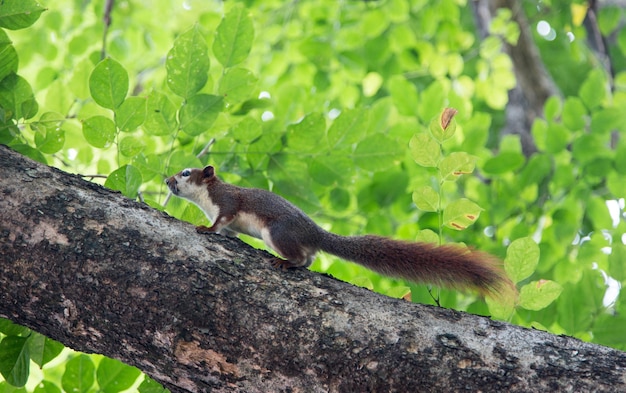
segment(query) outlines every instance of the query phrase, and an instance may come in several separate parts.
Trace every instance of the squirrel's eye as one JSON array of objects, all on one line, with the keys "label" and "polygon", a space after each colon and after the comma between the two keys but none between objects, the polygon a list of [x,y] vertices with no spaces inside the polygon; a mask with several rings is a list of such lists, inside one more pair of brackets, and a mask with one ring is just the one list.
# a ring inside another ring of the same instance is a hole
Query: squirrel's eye
[{"label": "squirrel's eye", "polygon": [[186,177],[188,177],[190,175],[191,171],[188,169],[186,169],[181,172],[181,176]]}]

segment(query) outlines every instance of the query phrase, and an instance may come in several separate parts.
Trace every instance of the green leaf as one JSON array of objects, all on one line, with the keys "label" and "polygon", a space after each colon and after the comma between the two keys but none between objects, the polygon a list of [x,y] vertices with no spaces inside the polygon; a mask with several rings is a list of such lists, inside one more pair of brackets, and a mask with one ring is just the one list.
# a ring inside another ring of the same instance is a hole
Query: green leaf
[{"label": "green leaf", "polygon": [[593,338],[596,343],[624,350],[624,326],[626,326],[626,316],[622,315],[610,315],[604,314],[597,319],[592,328]]},{"label": "green leaf", "polygon": [[496,175],[503,174],[509,172],[514,172],[523,166],[525,161],[523,154],[515,152],[505,152],[507,151],[501,153],[497,156],[491,158],[486,161],[483,167],[484,171],[489,174]]},{"label": "green leaf", "polygon": [[12,43],[11,39],[9,38],[7,34],[4,30],[0,29],[0,46],[9,45],[13,44]]},{"label": "green leaf", "polygon": [[[20,132],[19,128],[14,123],[11,119],[5,124],[0,123],[0,144],[11,145],[12,143]],[[3,110],[0,108],[0,112]]]},{"label": "green leaf", "polygon": [[146,113],[147,99],[142,97],[129,97],[123,101],[123,102],[115,111],[115,122],[120,131],[129,132],[133,131],[143,124],[146,118]]},{"label": "green leaf", "polygon": [[362,191],[368,194],[366,195],[362,194],[358,195],[360,205],[370,200],[375,204],[371,208],[379,210],[379,214],[385,214],[380,210],[397,202],[398,199],[406,197],[409,180],[408,174],[403,171],[398,171],[394,168],[386,171],[378,172],[374,174],[372,182],[370,186]]},{"label": "green leaf", "polygon": [[446,108],[437,115],[430,121],[429,128],[431,134],[436,141],[441,144],[445,141],[451,138],[454,134],[456,130],[456,121],[454,117],[458,111],[452,108],[451,108]]},{"label": "green leaf", "polygon": [[225,72],[220,81],[218,93],[223,96],[226,102],[230,104],[240,103],[252,97],[257,85],[258,79],[250,70],[242,68],[230,68]]},{"label": "green leaf", "polygon": [[0,343],[0,373],[8,383],[16,387],[21,387],[25,385],[28,379],[29,373],[29,367],[30,355],[28,347],[28,341],[26,337],[10,336],[5,336]]},{"label": "green leaf", "polygon": [[138,388],[139,393],[165,393],[169,392],[169,391],[165,389],[158,383],[151,378],[147,376],[145,376],[143,381]]},{"label": "green leaf", "polygon": [[615,163],[614,161],[615,168],[618,173],[622,175],[626,175],[626,143],[621,143],[617,148],[615,152]]},{"label": "green leaf", "polygon": [[119,145],[119,149],[120,153],[126,157],[134,157],[141,153],[145,149],[146,145],[143,139],[138,138],[131,136],[127,136],[120,140]]},{"label": "green leaf", "polygon": [[3,0],[0,4],[0,27],[12,30],[22,29],[30,26],[36,22],[40,16],[42,12],[47,10],[33,0]]},{"label": "green leaf", "polygon": [[329,199],[331,203],[333,209],[337,211],[345,211],[349,207],[351,198],[350,194],[346,189],[336,187],[331,190]]},{"label": "green leaf", "polygon": [[306,152],[313,151],[317,151],[319,148],[318,144],[323,140],[326,129],[326,122],[324,116],[318,112],[314,112],[306,115],[299,123],[291,124],[287,127],[287,147],[296,151]]},{"label": "green leaf", "polygon": [[441,155],[441,147],[431,136],[425,133],[420,133],[413,136],[410,141],[409,146],[413,158],[416,163],[424,167],[437,167],[439,163]]},{"label": "green leaf", "polygon": [[262,109],[270,107],[272,103],[272,101],[266,98],[254,98],[245,101],[240,105],[238,109],[233,112],[233,115],[244,115],[255,109]]},{"label": "green leaf", "polygon": [[548,306],[559,297],[563,289],[558,283],[548,280],[532,281],[520,289],[519,301],[519,305],[527,310],[536,311],[543,309]]},{"label": "green leaf", "polygon": [[605,200],[603,197],[591,196],[586,199],[585,214],[586,218],[592,225],[593,229],[599,233],[604,230],[607,230],[612,227],[612,219]]},{"label": "green leaf", "polygon": [[439,210],[440,204],[440,198],[438,193],[432,187],[428,186],[424,186],[416,189],[413,193],[412,197],[413,201],[417,207],[421,210],[431,212],[435,212]]},{"label": "green leaf", "polygon": [[[438,81],[433,81],[422,93],[418,108],[418,113],[421,120],[425,123],[431,121],[436,121],[435,119],[441,116],[442,108],[444,108],[447,97],[447,92],[442,82]],[[440,142],[446,139],[440,139],[436,137]]]},{"label": "green leaf", "polygon": [[358,143],[353,154],[354,158],[355,164],[361,168],[372,171],[379,171],[387,169],[395,165],[403,156],[403,152],[397,142],[389,138],[383,134],[378,133],[370,136]]},{"label": "green leaf", "polygon": [[606,183],[607,187],[610,192],[616,199],[620,198],[624,195],[626,195],[626,182],[623,181],[623,175],[618,173],[615,171],[611,171],[606,178]]},{"label": "green leaf", "polygon": [[175,107],[166,95],[158,92],[152,92],[148,98],[147,105],[146,118],[144,122],[143,127],[148,134],[156,136],[161,136],[173,134],[177,128],[176,109]]},{"label": "green leaf", "polygon": [[140,171],[132,165],[124,165],[111,173],[107,178],[104,185],[109,188],[120,191],[125,196],[132,199],[136,198],[138,194],[138,191],[142,183],[142,176]]},{"label": "green leaf", "polygon": [[562,107],[561,97],[555,95],[548,98],[544,105],[544,118],[551,121],[557,119],[561,113]]},{"label": "green leaf", "polygon": [[483,209],[475,203],[465,198],[460,199],[452,202],[445,207],[443,214],[443,222],[446,227],[457,230],[463,230],[474,223],[478,218]]},{"label": "green leaf", "polygon": [[117,132],[115,125],[109,118],[102,116],[94,116],[83,121],[82,126],[83,135],[89,144],[98,148],[105,149],[111,146],[115,139]]},{"label": "green leaf", "polygon": [[626,281],[626,245],[620,243],[616,243],[611,246],[611,253],[608,258],[609,265],[609,269],[608,271],[610,276],[621,282]]},{"label": "green leaf", "polygon": [[465,121],[464,119],[463,128],[464,139],[463,146],[465,151],[472,152],[482,149],[487,143],[489,133],[489,129],[491,129],[491,116],[485,113],[479,112],[474,112],[471,118]]},{"label": "green leaf", "polygon": [[519,180],[520,189],[524,189],[530,185],[537,185],[546,179],[553,169],[553,164],[551,156],[548,154],[537,153],[532,155],[527,164],[521,172]]},{"label": "green leaf", "polygon": [[364,137],[368,119],[367,112],[361,108],[356,109],[351,109],[343,111],[333,122],[327,133],[328,141],[331,148],[336,149],[350,146]]},{"label": "green leaf", "polygon": [[424,229],[426,230],[420,230],[417,235],[415,239],[416,242],[430,243],[435,244],[440,244],[440,240],[439,235],[438,235],[433,231],[429,229]]},{"label": "green leaf", "polygon": [[548,124],[545,120],[540,118],[536,118],[533,123],[531,127],[531,132],[538,150],[541,151],[546,151],[546,140],[548,133]]},{"label": "green leaf", "polygon": [[452,152],[440,162],[438,166],[441,178],[444,181],[454,181],[464,174],[469,174],[474,171],[476,160],[477,158],[464,152]]},{"label": "green leaf", "polygon": [[10,42],[4,43],[9,40],[4,31],[0,30],[0,80],[4,79],[7,76],[12,73],[17,73],[19,60],[17,54],[16,50]]},{"label": "green leaf", "polygon": [[385,291],[385,295],[393,298],[400,299],[410,299],[411,290],[410,287],[404,286],[394,286]]},{"label": "green leaf", "polygon": [[169,168],[175,169],[170,172],[177,172],[185,168],[198,168],[202,166],[202,163],[195,155],[188,151],[181,149],[177,149],[171,154],[169,162]]},{"label": "green leaf", "polygon": [[608,5],[606,6],[600,7],[598,11],[597,22],[603,37],[607,37],[611,35],[618,26],[622,17],[623,13],[622,8],[618,7],[615,5]]},{"label": "green leaf", "polygon": [[402,76],[398,75],[390,77],[388,84],[388,88],[394,104],[400,114],[408,116],[417,116],[417,111],[419,106],[418,93],[416,87]]},{"label": "green leaf", "polygon": [[45,380],[43,380],[37,385],[33,391],[33,393],[63,393],[58,385],[52,382]]},{"label": "green leaf", "polygon": [[611,107],[613,108],[604,108],[593,112],[591,119],[590,129],[593,133],[604,134],[614,131],[620,128],[624,122],[624,117],[621,110],[617,108]]},{"label": "green leaf", "polygon": [[479,52],[481,57],[488,60],[492,59],[503,52],[502,47],[503,43],[500,38],[494,35],[495,36],[490,36],[481,41],[480,48]]},{"label": "green leaf", "polygon": [[[304,56],[314,65],[321,70],[327,70],[332,60],[333,48],[326,38],[313,36],[305,39],[299,46],[299,51]],[[325,74],[318,74],[319,77]]]},{"label": "green leaf", "polygon": [[197,24],[182,34],[176,39],[172,48],[168,53],[166,59],[167,81],[168,85],[172,92],[186,99],[192,96],[201,90],[207,84],[210,61],[208,54],[208,47],[198,24]]},{"label": "green leaf", "polygon": [[507,42],[512,45],[516,45],[518,38],[520,32],[517,23],[512,21],[512,11],[507,8],[498,8],[496,15],[492,20],[489,29],[492,34],[501,36],[505,37]]},{"label": "green leaf", "polygon": [[600,158],[602,158],[606,151],[605,144],[602,139],[594,134],[586,134],[574,140],[572,147],[572,154],[575,159],[582,163],[588,163]]},{"label": "green leaf", "polygon": [[375,72],[370,72],[364,77],[363,82],[363,95],[367,97],[372,97],[378,92],[382,85],[384,81],[383,77],[379,73]]},{"label": "green leaf", "polygon": [[528,237],[524,237],[513,241],[507,248],[507,254],[504,263],[505,271],[514,283],[517,283],[531,276],[535,271],[539,261],[540,251],[538,246],[532,238]]},{"label": "green leaf", "polygon": [[191,136],[199,135],[209,130],[217,118],[223,107],[223,99],[219,96],[204,94],[199,94],[190,98],[183,105],[180,110],[180,117],[181,129],[187,134]]},{"label": "green leaf", "polygon": [[274,174],[276,192],[306,211],[307,210],[319,209],[320,202],[310,186],[310,177],[309,177],[306,163],[299,157],[286,154],[277,154],[272,156],[268,166],[268,171]]},{"label": "green leaf", "polygon": [[85,58],[75,64],[71,74],[66,83],[69,91],[77,98],[84,100],[90,97],[89,84],[89,80],[91,73],[93,70],[93,63],[89,59]]},{"label": "green leaf", "polygon": [[35,145],[42,153],[49,154],[53,154],[59,151],[64,146],[65,140],[65,132],[61,127],[61,125],[64,120],[63,116],[57,113],[51,112],[46,112],[41,116],[39,121],[31,124],[31,128],[37,128],[37,131],[34,136]]},{"label": "green leaf", "polygon": [[69,360],[66,364],[65,371],[62,377],[62,386],[64,391],[76,393],[88,393],[94,384],[95,378],[95,367],[93,362],[89,356],[82,354]]},{"label": "green leaf", "polygon": [[572,335],[589,329],[592,325],[595,319],[594,314],[598,314],[605,310],[602,301],[606,292],[606,288],[602,274],[599,269],[593,269],[587,268],[582,271],[582,276],[576,284],[570,283],[565,284],[561,295],[557,304],[557,315],[559,322],[568,334]]},{"label": "green leaf", "polygon": [[244,144],[248,144],[252,142],[258,138],[263,134],[263,129],[261,123],[252,117],[245,117],[238,123],[232,127],[232,137],[237,141]]},{"label": "green leaf", "polygon": [[312,179],[318,183],[326,186],[330,186],[336,184],[341,184],[347,181],[348,175],[353,169],[353,164],[351,160],[344,155],[321,155],[314,158],[309,165],[309,173]]},{"label": "green leaf", "polygon": [[[388,129],[390,123],[389,118],[392,111],[393,105],[391,97],[385,97],[375,101],[375,103],[369,107],[369,119],[366,133],[369,135]],[[390,129],[388,135],[396,135]],[[416,119],[410,119],[416,123]],[[402,123],[401,128],[406,123]],[[409,128],[407,124],[407,129]]]},{"label": "green leaf", "polygon": [[7,117],[17,119],[30,119],[38,112],[38,104],[33,94],[30,84],[23,78],[15,74],[10,74],[0,81],[0,108],[4,108]]},{"label": "green leaf", "polygon": [[90,93],[96,103],[105,108],[114,109],[120,106],[124,100],[128,91],[129,85],[129,80],[128,73],[120,63],[110,58],[106,58],[97,64],[90,76],[89,81],[89,85]]},{"label": "green leaf", "polygon": [[0,318],[0,333],[4,334],[8,336],[28,336],[33,332],[29,328],[16,324],[9,320],[8,319]]},{"label": "green leaf", "polygon": [[601,105],[606,98],[608,90],[608,86],[602,68],[591,69],[587,78],[583,83],[579,91],[579,96],[585,104],[588,109],[592,110]]},{"label": "green leaf", "polygon": [[231,67],[240,63],[247,58],[251,48],[254,36],[254,29],[252,21],[249,17],[247,9],[237,3],[226,15],[217,28],[215,40],[213,46],[213,53],[220,63],[226,68]]},{"label": "green leaf", "polygon": [[622,53],[626,53],[626,30],[622,29],[621,28],[617,34],[617,41],[616,39],[619,48]]},{"label": "green leaf", "polygon": [[60,343],[54,340],[48,338],[36,332],[33,332],[28,338],[28,342],[30,354],[30,359],[40,367],[44,367],[43,366],[57,357],[65,347]]},{"label": "green leaf", "polygon": [[515,305],[516,299],[511,298],[505,299],[494,299],[486,296],[485,301],[488,307],[489,314],[491,319],[509,320],[513,314],[515,310]]},{"label": "green leaf", "polygon": [[546,143],[545,150],[549,153],[556,154],[560,153],[566,149],[569,144],[572,137],[572,132],[567,128],[561,124],[555,123],[549,125],[547,131],[545,143]]},{"label": "green leaf", "polygon": [[584,105],[581,100],[575,97],[568,97],[564,104],[562,118],[563,124],[568,128],[573,131],[582,130],[585,126],[586,121],[587,111]]},{"label": "green leaf", "polygon": [[96,375],[98,384],[101,390],[106,393],[116,393],[131,387],[137,379],[141,373],[138,369],[127,365],[119,361],[105,357],[100,362],[98,366]]}]

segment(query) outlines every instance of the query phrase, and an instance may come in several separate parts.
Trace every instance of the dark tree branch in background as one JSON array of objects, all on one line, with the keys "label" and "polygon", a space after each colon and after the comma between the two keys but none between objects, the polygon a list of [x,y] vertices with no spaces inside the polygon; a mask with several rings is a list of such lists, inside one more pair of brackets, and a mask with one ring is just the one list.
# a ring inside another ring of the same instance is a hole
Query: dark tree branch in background
[{"label": "dark tree branch in background", "polygon": [[625,391],[626,354],[612,349],[459,312],[388,298],[308,270],[279,271],[270,267],[271,256],[230,238],[197,235],[193,227],[89,182],[35,162],[0,145],[0,215],[0,315],[42,333],[74,349],[104,354],[138,367],[174,392],[304,392],[481,391],[485,392],[580,391]]},{"label": "dark tree branch in background", "polygon": [[560,94],[540,57],[538,49],[533,40],[531,29],[518,0],[477,0],[473,2],[474,12],[479,33],[486,36],[491,19],[496,13],[498,8],[509,8],[512,12],[512,20],[518,24],[520,31],[519,39],[516,45],[505,44],[506,50],[513,62],[517,85],[509,94],[509,102],[506,109],[507,123],[503,133],[520,135],[523,152],[528,157],[537,150],[530,132],[534,118],[542,116],[544,103],[550,96]]},{"label": "dark tree branch in background", "polygon": [[599,61],[606,71],[608,76],[610,89],[613,90],[614,86],[614,79],[615,75],[610,55],[606,38],[602,34],[598,22],[598,2],[595,0],[589,0],[587,12],[583,24],[587,33],[587,40],[591,49],[595,54]]},{"label": "dark tree branch in background", "polygon": [[102,43],[101,55],[100,57],[102,61],[106,56],[106,46],[108,33],[112,20],[111,15],[113,8],[115,0],[106,0],[104,8],[103,19],[103,34]]}]

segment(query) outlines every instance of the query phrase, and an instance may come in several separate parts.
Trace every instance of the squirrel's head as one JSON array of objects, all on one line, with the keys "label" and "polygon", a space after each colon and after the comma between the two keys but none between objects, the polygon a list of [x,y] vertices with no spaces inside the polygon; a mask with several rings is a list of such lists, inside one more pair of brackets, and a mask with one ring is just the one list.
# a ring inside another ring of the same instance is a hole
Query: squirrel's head
[{"label": "squirrel's head", "polygon": [[215,178],[215,170],[213,166],[207,166],[203,169],[195,168],[187,168],[170,177],[165,179],[165,182],[173,194],[192,201],[197,201],[201,198],[205,198],[208,196],[206,187],[209,182]]}]

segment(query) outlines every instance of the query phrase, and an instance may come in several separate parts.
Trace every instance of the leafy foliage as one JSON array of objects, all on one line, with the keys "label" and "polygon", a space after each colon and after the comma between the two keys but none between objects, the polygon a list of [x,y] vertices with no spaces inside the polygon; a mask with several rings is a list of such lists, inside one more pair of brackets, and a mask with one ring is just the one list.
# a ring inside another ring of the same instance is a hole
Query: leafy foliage
[{"label": "leafy foliage", "polygon": [[[552,9],[529,7],[524,12],[533,23],[546,19],[557,36],[551,40],[535,34],[535,41],[563,96],[550,98],[531,130],[537,152],[526,158],[518,135],[499,135],[510,90],[515,85],[514,66],[502,47],[519,39],[519,31],[508,10],[500,10],[490,25],[490,35],[481,40],[476,32],[470,9],[464,1],[298,2],[211,2],[192,0],[181,5],[167,0],[115,2],[111,30],[102,37],[103,2],[47,1],[47,11],[33,0],[4,0],[0,6],[0,142],[33,158],[76,173],[106,175],[105,185],[161,209],[166,193],[162,178],[181,169],[213,163],[228,182],[270,189],[297,204],[328,230],[344,234],[371,233],[429,242],[459,241],[504,257],[506,271],[521,290],[516,309],[443,289],[437,295],[441,304],[624,349],[624,292],[618,290],[626,278],[626,259],[624,207],[626,163],[625,121],[626,73],[620,72],[612,79],[594,65],[598,62],[584,41],[584,6],[559,0],[550,2]],[[133,385],[141,391],[160,390],[154,382],[112,360],[61,352],[61,345],[4,320],[0,325],[0,375],[13,386],[24,386],[30,374],[30,359],[43,369],[42,386],[44,390],[119,391]],[[379,276],[358,266],[321,255],[313,268],[387,294],[433,304],[429,289]],[[626,56],[626,30],[619,30],[623,9],[604,9],[598,16],[601,33],[617,37],[610,47],[615,69],[622,70]],[[207,219],[193,206],[174,198],[165,208],[170,214],[199,225]],[[56,356],[66,356],[67,362],[45,368]]]}]

